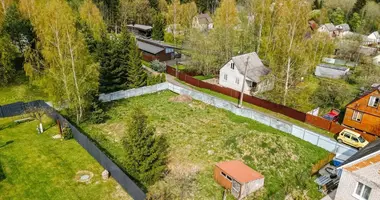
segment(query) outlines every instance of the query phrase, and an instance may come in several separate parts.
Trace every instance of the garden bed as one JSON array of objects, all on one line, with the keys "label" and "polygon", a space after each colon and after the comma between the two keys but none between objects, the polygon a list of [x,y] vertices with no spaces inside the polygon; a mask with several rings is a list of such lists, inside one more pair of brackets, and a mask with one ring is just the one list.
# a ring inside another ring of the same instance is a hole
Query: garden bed
[{"label": "garden bed", "polygon": [[237,159],[242,161],[265,176],[265,187],[254,195],[256,199],[284,199],[286,195],[291,195],[296,198],[308,197],[312,199],[317,199],[321,196],[310,174],[312,165],[327,156],[328,152],[311,144],[290,135],[249,119],[237,116],[224,110],[213,107],[197,101],[174,102],[169,100],[178,95],[169,91],[158,93],[136,97],[107,104],[110,108],[106,113],[111,117],[106,123],[97,125],[88,123],[82,124],[82,128],[115,158],[119,163],[123,163],[125,155],[122,141],[126,131],[132,108],[139,107],[148,115],[148,119],[151,125],[155,126],[157,134],[165,136],[169,145],[169,172],[165,179],[148,188],[150,192],[156,194],[168,190],[176,196],[181,196],[187,199],[222,199],[223,190],[213,179],[213,167],[218,162]]}]

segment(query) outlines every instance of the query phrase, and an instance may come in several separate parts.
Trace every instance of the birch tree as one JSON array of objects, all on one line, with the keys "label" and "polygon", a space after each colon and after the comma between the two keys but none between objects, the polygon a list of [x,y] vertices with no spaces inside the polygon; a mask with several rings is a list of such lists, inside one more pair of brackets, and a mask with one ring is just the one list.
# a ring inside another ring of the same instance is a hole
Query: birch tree
[{"label": "birch tree", "polygon": [[85,0],[82,4],[79,11],[80,12],[80,16],[82,23],[86,24],[91,32],[95,40],[100,40],[101,38],[102,33],[106,31],[106,26],[103,20],[103,17],[100,11],[94,3],[92,3],[92,0]]},{"label": "birch tree", "polygon": [[[48,1],[42,0],[36,2],[36,8],[32,11],[31,20],[36,30],[37,36],[40,42],[39,44],[44,62],[44,68],[40,68],[36,67],[32,69],[26,70],[33,73],[28,73],[46,92],[53,101],[62,105],[67,105],[69,109],[75,116],[78,124],[84,117],[85,112],[91,102],[91,96],[98,86],[98,65],[92,61],[85,44],[83,36],[76,28],[75,23],[76,19],[72,10],[65,0],[50,0]],[[25,67],[35,67],[30,64]]]}]

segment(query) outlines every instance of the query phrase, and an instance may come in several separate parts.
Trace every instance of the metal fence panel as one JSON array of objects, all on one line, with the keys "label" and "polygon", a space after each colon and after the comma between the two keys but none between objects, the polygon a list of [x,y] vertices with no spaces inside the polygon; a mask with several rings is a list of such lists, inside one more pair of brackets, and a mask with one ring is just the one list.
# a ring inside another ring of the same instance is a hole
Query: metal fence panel
[{"label": "metal fence panel", "polygon": [[291,134],[301,139],[303,139],[303,136],[305,132],[305,128],[304,130],[303,128],[293,125],[292,132]]}]

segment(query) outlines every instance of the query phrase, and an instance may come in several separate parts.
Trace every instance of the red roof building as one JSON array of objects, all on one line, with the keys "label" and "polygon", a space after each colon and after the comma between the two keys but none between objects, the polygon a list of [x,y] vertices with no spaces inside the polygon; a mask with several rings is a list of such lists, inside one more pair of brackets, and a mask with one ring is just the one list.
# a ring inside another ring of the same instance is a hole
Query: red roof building
[{"label": "red roof building", "polygon": [[238,199],[242,199],[251,193],[254,192],[264,186],[264,176],[259,173],[243,163],[243,162],[236,160],[228,161],[219,163],[215,165],[214,172],[214,179],[222,186],[227,189],[231,190],[231,194]]}]

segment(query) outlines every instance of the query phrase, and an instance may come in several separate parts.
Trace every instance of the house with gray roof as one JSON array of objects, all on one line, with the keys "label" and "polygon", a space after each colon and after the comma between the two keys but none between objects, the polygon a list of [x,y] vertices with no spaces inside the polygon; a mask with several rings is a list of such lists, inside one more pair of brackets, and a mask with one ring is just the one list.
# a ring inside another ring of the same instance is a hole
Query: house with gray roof
[{"label": "house with gray roof", "polygon": [[158,60],[162,62],[174,59],[175,51],[176,48],[173,46],[165,43],[161,41],[154,40],[140,37],[136,37],[137,43],[137,45],[139,49],[142,53],[143,60],[148,61]]},{"label": "house with gray roof", "polygon": [[145,25],[139,24],[130,24],[128,25],[127,26],[128,30],[132,32],[137,36],[149,38],[151,37],[152,30],[152,26]]},{"label": "house with gray roof", "polygon": [[380,35],[378,31],[376,31],[374,32],[369,35],[368,36],[368,40],[372,43],[376,43],[374,44],[380,43]]},{"label": "house with gray roof", "polygon": [[339,32],[345,32],[350,31],[350,26],[347,24],[339,24],[341,25],[337,25],[336,28]]},{"label": "house with gray roof", "polygon": [[337,34],[337,29],[335,25],[331,23],[329,23],[321,25],[318,29],[318,32],[326,33],[331,37],[335,37]]},{"label": "house with gray roof", "polygon": [[205,14],[200,14],[196,16],[193,18],[192,27],[196,29],[198,29],[202,31],[206,31],[212,29],[213,29],[213,21],[211,17],[207,13]]},{"label": "house with gray roof", "polygon": [[[262,63],[255,51],[251,53],[245,54],[234,57],[229,61],[220,69],[219,78],[219,85],[239,91],[241,91],[243,87],[243,82],[245,82],[244,92],[250,94],[254,94],[266,91],[272,90],[274,85],[273,80],[269,74],[271,70]],[[245,81],[244,79],[245,70],[247,71]]]},{"label": "house with gray roof", "polygon": [[342,78],[347,75],[350,69],[347,67],[334,65],[334,64],[321,63],[316,67],[315,72],[314,74],[319,77],[329,78],[333,79],[337,79]]}]

